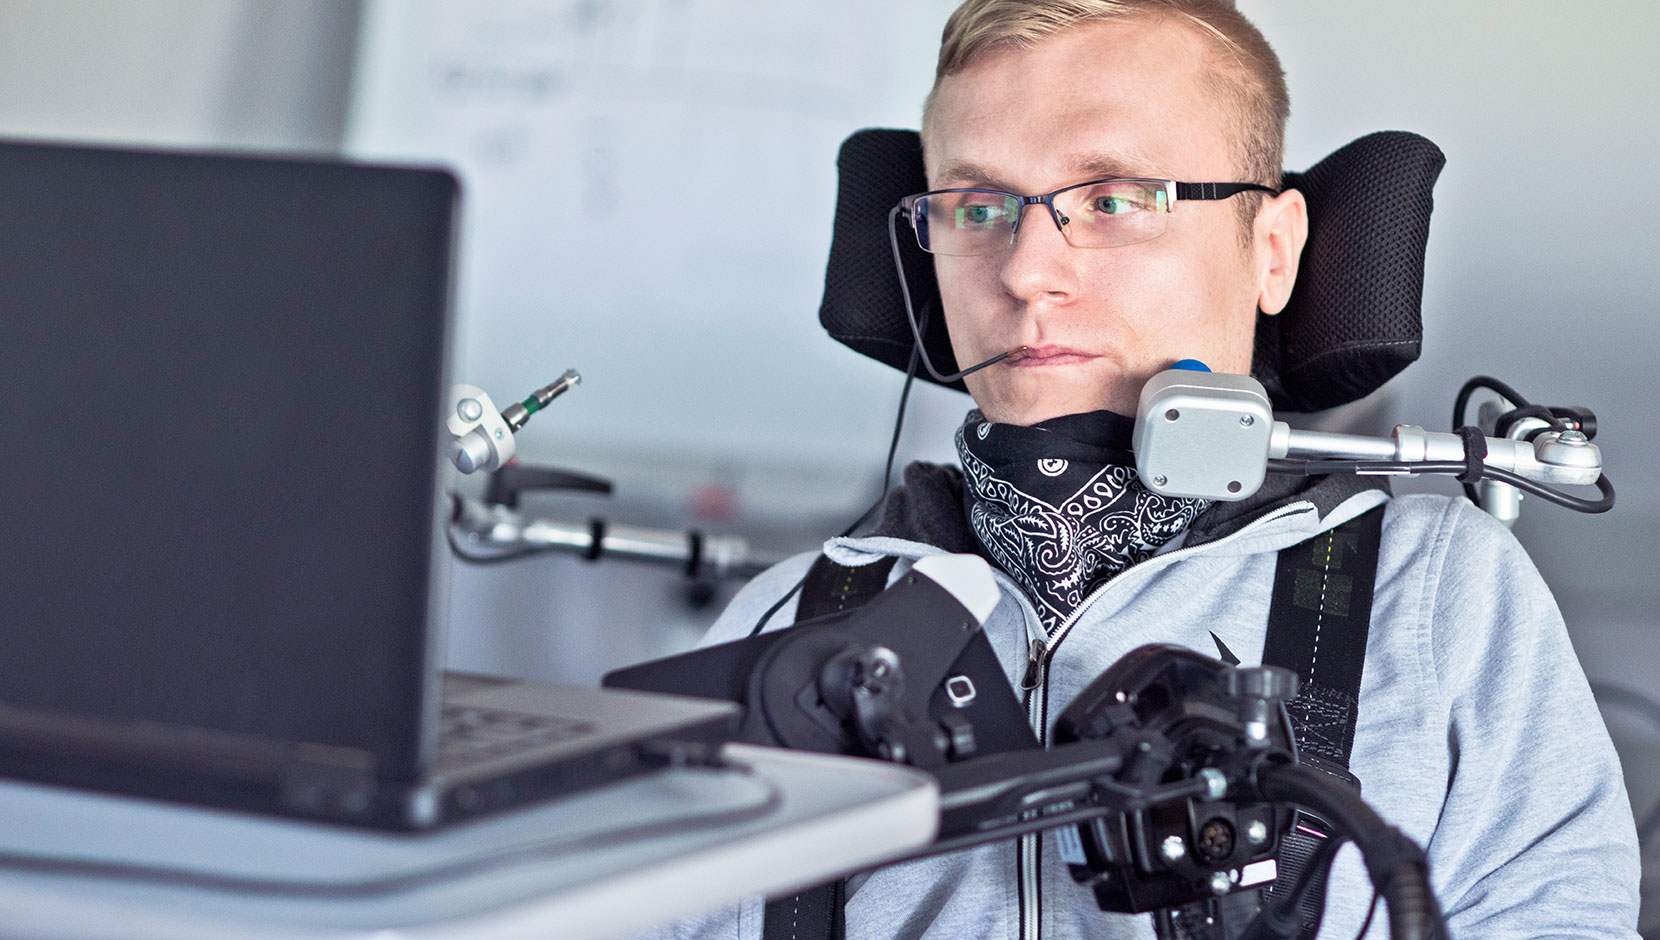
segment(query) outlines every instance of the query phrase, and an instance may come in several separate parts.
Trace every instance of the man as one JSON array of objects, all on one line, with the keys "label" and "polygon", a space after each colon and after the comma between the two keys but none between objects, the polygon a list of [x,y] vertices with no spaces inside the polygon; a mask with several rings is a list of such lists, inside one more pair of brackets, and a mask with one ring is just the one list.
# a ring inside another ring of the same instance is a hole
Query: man
[{"label": "man", "polygon": [[[1024,346],[1022,352],[965,379],[977,407],[957,435],[963,469],[913,465],[872,536],[831,541],[826,554],[849,566],[897,555],[896,578],[918,557],[941,551],[978,551],[996,564],[1005,598],[984,627],[1041,736],[1077,691],[1135,646],[1172,641],[1214,656],[1224,646],[1247,664],[1261,661],[1277,551],[1318,536],[1388,501],[1352,758],[1366,801],[1428,850],[1436,889],[1454,937],[1635,936],[1638,861],[1631,817],[1614,754],[1549,592],[1509,533],[1466,502],[1431,496],[1395,498],[1352,479],[1271,483],[1244,504],[1162,498],[1142,488],[1128,462],[1126,435],[1142,383],[1177,360],[1196,357],[1218,372],[1249,372],[1255,316],[1286,306],[1308,227],[1303,196],[1278,190],[1287,100],[1278,61],[1258,32],[1227,4],[1197,0],[968,0],[948,23],[922,130],[930,190],[974,190],[1050,196],[1033,204],[988,193],[938,193],[910,206],[924,213],[956,361],[966,366]],[[1050,834],[885,868],[850,880],[845,912],[848,937],[1047,938],[1148,936],[1150,918],[1104,914],[1070,877]],[[710,632],[710,643],[745,636],[813,561],[803,556],[754,580]],[[1333,868],[1322,936],[1353,937],[1364,919],[1373,888],[1351,849]],[[681,935],[759,937],[760,901],[681,927]],[[1244,184],[1215,199],[1175,199],[1162,183],[1099,182],[1110,178]],[[788,604],[766,626],[789,621]]]}]

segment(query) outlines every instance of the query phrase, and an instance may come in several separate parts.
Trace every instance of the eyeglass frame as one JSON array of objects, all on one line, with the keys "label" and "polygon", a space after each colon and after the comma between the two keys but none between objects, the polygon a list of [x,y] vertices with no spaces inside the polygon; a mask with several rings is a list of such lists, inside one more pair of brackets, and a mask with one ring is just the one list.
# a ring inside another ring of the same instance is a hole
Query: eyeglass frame
[{"label": "eyeglass frame", "polygon": [[[1008,247],[1013,245],[1027,207],[1042,203],[1049,211],[1049,215],[1069,245],[1076,248],[1121,247],[1140,242],[1128,242],[1120,245],[1084,246],[1075,245],[1067,235],[1066,226],[1071,220],[1064,220],[1054,203],[1054,197],[1073,190],[1105,183],[1126,182],[1159,184],[1165,192],[1165,214],[1171,214],[1177,202],[1182,200],[1211,201],[1226,199],[1241,193],[1259,191],[1278,197],[1283,191],[1262,184],[1239,182],[1216,182],[1200,183],[1150,178],[1108,177],[1069,185],[1043,195],[1025,195],[1007,191],[975,187],[963,187],[934,190],[903,197],[895,207],[895,211],[904,215],[913,230],[919,249],[930,254],[937,254],[922,243],[922,236],[917,224],[916,203],[924,198],[952,193],[979,193],[1015,198],[1019,203],[1011,228]],[[977,257],[971,254],[954,257]]]}]

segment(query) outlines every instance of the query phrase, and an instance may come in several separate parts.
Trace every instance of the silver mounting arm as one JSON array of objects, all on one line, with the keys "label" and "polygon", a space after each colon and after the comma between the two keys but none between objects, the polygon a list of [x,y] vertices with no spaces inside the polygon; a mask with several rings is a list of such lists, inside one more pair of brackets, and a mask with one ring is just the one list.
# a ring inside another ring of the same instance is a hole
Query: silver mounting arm
[{"label": "silver mounting arm", "polygon": [[749,578],[784,559],[784,555],[754,550],[743,537],[702,533],[695,530],[671,531],[593,520],[584,525],[527,516],[514,508],[456,495],[450,532],[455,551],[468,561],[479,562],[510,559],[548,550],[581,555],[587,559],[618,558],[676,566],[694,577]]},{"label": "silver mounting arm", "polygon": [[[1249,376],[1171,369],[1154,376],[1143,389],[1137,412],[1133,444],[1139,476],[1150,489],[1166,495],[1233,501],[1246,498],[1260,488],[1272,461],[1290,458],[1334,462],[1325,467],[1363,474],[1405,474],[1425,471],[1460,472],[1470,464],[1466,438],[1460,433],[1428,431],[1414,425],[1399,425],[1388,438],[1292,429],[1286,422],[1274,420],[1266,390]],[[1522,418],[1502,437],[1480,436],[1486,451],[1479,461],[1487,468],[1549,486],[1598,484],[1603,469],[1600,449],[1570,420],[1555,426],[1540,418]],[[1482,507],[1509,524],[1517,517],[1520,493],[1505,483],[1483,478]],[[1490,430],[1502,407],[1496,404],[1483,412],[1483,428]]]}]

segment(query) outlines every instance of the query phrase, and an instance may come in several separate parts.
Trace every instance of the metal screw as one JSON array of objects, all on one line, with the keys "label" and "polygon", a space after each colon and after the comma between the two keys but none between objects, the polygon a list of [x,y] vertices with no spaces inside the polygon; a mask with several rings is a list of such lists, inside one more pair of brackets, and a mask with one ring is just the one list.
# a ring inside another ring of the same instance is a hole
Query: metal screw
[{"label": "metal screw", "polygon": [[1219,896],[1228,894],[1231,889],[1231,881],[1229,875],[1225,872],[1220,871],[1212,873],[1210,881],[1210,886],[1213,893]]},{"label": "metal screw", "polygon": [[499,429],[494,432],[494,437],[499,440],[503,439],[504,435],[503,431]]},{"label": "metal screw", "polygon": [[1228,784],[1226,776],[1223,772],[1215,768],[1205,768],[1199,771],[1198,776],[1206,785],[1206,798],[1213,800],[1220,800],[1226,795]]},{"label": "metal screw", "polygon": [[1161,843],[1161,853],[1168,860],[1173,862],[1181,859],[1187,853],[1184,841],[1180,836],[1170,835]]},{"label": "metal screw", "polygon": [[1268,831],[1266,824],[1260,820],[1255,820],[1248,825],[1246,833],[1248,841],[1253,845],[1260,845],[1267,841]]},{"label": "metal screw", "polygon": [[1165,414],[1165,418],[1169,421],[1175,421],[1179,419],[1180,415],[1179,410],[1175,409],[1168,409]]},{"label": "metal screw", "polygon": [[1241,415],[1240,424],[1243,427],[1248,428],[1254,425],[1254,417],[1249,414]]},{"label": "metal screw", "polygon": [[1166,476],[1162,475],[1155,475],[1153,482],[1158,486],[1162,486],[1166,485],[1168,481]]},{"label": "metal screw", "polygon": [[1560,433],[1558,440],[1562,443],[1573,445],[1582,445],[1588,443],[1589,440],[1583,432],[1576,430],[1570,430]]},{"label": "metal screw", "polygon": [[473,398],[465,398],[458,402],[457,412],[460,417],[467,421],[476,421],[482,416],[483,409],[481,403]]}]

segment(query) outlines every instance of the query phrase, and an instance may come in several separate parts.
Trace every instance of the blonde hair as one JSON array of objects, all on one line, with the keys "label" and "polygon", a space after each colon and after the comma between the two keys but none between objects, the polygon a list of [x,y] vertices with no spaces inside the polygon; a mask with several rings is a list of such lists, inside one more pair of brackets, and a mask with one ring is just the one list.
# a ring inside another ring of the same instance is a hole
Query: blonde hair
[{"label": "blonde hair", "polygon": [[[1183,21],[1214,42],[1219,67],[1211,85],[1229,106],[1243,180],[1280,188],[1286,120],[1289,114],[1289,97],[1278,57],[1258,30],[1226,0],[966,0],[949,18],[943,32],[934,86],[924,105],[924,137],[940,80],[969,66],[976,58],[993,49],[1029,47],[1055,34],[1087,22],[1104,20],[1145,19]],[[1247,200],[1252,216],[1258,200]]]}]

